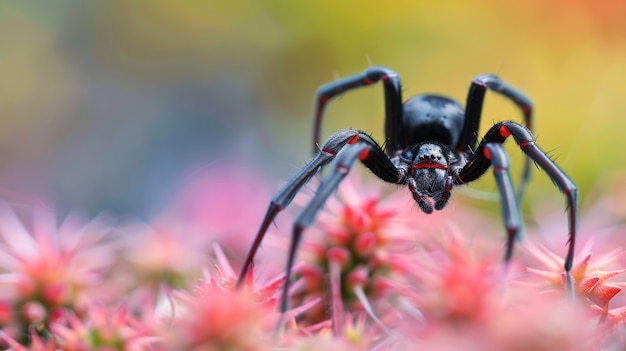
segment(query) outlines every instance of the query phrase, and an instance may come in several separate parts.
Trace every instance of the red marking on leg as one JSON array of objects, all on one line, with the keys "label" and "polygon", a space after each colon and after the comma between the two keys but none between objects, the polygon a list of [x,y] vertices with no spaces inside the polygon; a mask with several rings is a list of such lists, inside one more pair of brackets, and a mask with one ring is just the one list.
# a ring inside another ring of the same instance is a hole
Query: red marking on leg
[{"label": "red marking on leg", "polygon": [[489,160],[491,160],[492,157],[491,152],[489,149],[485,147],[483,150],[484,157]]},{"label": "red marking on leg", "polygon": [[326,153],[334,156],[335,154],[336,156],[336,152],[333,150],[328,148],[325,148],[321,150]]},{"label": "red marking on leg", "polygon": [[355,135],[349,140],[347,144],[350,144],[351,145],[359,141],[360,138],[359,137],[357,133],[356,135]]},{"label": "red marking on leg", "polygon": [[326,104],[328,102],[329,98],[329,97],[325,95],[321,95],[319,99],[320,103],[322,104]]},{"label": "red marking on leg", "polygon": [[362,161],[368,158],[369,152],[369,148],[365,148],[364,151],[363,149],[359,155],[359,159]]},{"label": "red marking on leg", "polygon": [[521,148],[522,147],[523,148],[532,143],[532,141],[524,141],[519,144]]},{"label": "red marking on leg", "polygon": [[528,105],[523,105],[521,108],[524,114],[529,116],[532,111],[532,107]]},{"label": "red marking on leg", "polygon": [[509,129],[506,125],[503,124],[500,128],[500,130],[499,131],[501,136],[506,138],[507,137],[511,135],[511,133]]},{"label": "red marking on leg", "polygon": [[337,170],[340,170],[346,173],[348,173],[350,171],[350,167],[346,166],[348,165],[341,164],[337,164],[336,167]]},{"label": "red marking on leg", "polygon": [[364,80],[364,83],[367,85],[374,83],[373,82],[370,78],[366,77]]},{"label": "red marking on leg", "polygon": [[390,78],[386,75],[385,75],[382,77],[383,81],[388,81],[389,79]]}]

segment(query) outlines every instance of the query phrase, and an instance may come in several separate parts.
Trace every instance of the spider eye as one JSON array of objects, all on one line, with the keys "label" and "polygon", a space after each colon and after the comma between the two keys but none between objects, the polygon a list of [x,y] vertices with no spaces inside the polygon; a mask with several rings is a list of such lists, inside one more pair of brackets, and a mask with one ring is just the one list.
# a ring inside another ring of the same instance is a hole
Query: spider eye
[{"label": "spider eye", "polygon": [[448,158],[448,154],[447,149],[440,145],[433,143],[425,143],[420,145],[413,160],[413,165],[434,164],[442,166],[447,167],[449,163]]}]

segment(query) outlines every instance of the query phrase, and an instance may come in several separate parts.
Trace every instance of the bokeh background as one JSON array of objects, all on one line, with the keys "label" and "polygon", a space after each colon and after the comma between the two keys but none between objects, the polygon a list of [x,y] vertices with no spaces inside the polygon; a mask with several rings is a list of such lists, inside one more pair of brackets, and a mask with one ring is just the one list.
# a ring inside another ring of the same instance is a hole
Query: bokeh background
[{"label": "bokeh background", "polygon": [[[464,102],[471,79],[480,73],[495,72],[533,98],[536,108],[536,134],[539,142],[578,183],[584,200],[610,190],[611,181],[624,170],[626,87],[626,1],[541,0],[515,1],[254,1],[109,1],[0,2],[0,183],[3,198],[18,202],[29,196],[49,199],[60,212],[76,208],[93,214],[105,209],[147,217],[161,210],[188,183],[205,172],[238,171],[285,182],[310,155],[313,97],[318,85],[359,72],[372,64],[391,67],[401,74],[406,97],[422,92],[443,92]],[[382,141],[383,110],[382,87],[371,87],[348,94],[330,105],[324,125],[324,137],[339,128],[356,127],[369,131]],[[522,118],[510,102],[494,94],[487,95],[483,118],[483,131],[496,120]],[[536,172],[524,205],[559,196],[548,179]],[[493,192],[493,183],[487,179],[474,187]],[[511,148],[517,166],[521,152]],[[233,161],[246,167],[228,167]]]}]

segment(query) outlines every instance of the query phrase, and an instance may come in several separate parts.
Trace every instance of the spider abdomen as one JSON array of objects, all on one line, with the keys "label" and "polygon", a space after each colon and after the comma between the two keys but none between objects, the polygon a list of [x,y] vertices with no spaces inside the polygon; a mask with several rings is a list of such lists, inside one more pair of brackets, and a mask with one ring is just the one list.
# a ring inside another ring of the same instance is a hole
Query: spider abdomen
[{"label": "spider abdomen", "polygon": [[403,105],[403,134],[405,147],[422,142],[431,141],[436,141],[445,144],[452,148],[456,145],[459,139],[463,128],[464,118],[464,107],[453,99],[437,95],[418,95],[406,101]]}]

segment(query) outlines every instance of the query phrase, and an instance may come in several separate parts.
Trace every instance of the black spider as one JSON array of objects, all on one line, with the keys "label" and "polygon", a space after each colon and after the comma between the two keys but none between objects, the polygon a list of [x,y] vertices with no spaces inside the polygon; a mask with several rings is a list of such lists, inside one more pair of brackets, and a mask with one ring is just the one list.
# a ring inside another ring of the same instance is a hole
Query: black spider
[{"label": "black spider", "polygon": [[[569,245],[564,264],[567,291],[573,299],[573,282],[570,271],[573,263],[577,223],[577,186],[535,143],[531,130],[532,114],[532,103],[526,96],[496,76],[488,74],[479,76],[473,80],[468,94],[466,107],[449,98],[437,95],[417,95],[402,103],[400,78],[397,73],[387,68],[373,67],[359,74],[322,86],[317,93],[314,128],[315,155],[273,198],[240,273],[238,287],[245,280],[256,252],[268,227],[279,211],[288,206],[298,191],[324,166],[334,159],[331,170],[319,187],[312,199],[295,220],[286,271],[289,279],[303,230],[312,224],[316,215],[358,159],[377,176],[386,182],[407,186],[421,210],[427,214],[445,208],[454,186],[471,182],[482,176],[491,165],[501,198],[503,220],[507,235],[504,262],[510,261],[514,242],[520,233],[522,222],[518,205],[530,176],[530,164],[531,160],[544,170],[567,199],[569,234]],[[329,100],[351,89],[373,84],[379,81],[383,83],[385,99],[385,150],[367,134],[354,128],[334,133],[317,151],[324,108]],[[491,127],[478,144],[477,136],[484,97],[488,88],[509,98],[523,111],[525,126],[512,121],[499,122]],[[520,185],[516,195],[509,174],[509,158],[502,145],[510,135],[527,156]],[[289,281],[287,278],[282,295],[281,313],[287,310]]]}]

